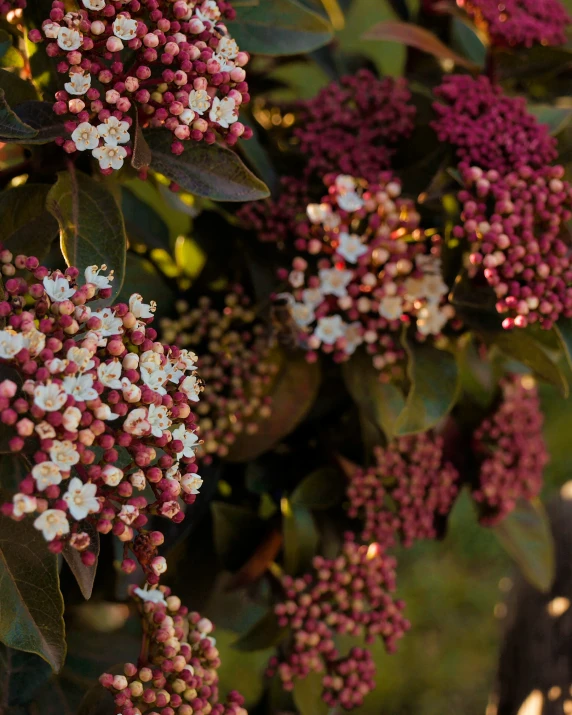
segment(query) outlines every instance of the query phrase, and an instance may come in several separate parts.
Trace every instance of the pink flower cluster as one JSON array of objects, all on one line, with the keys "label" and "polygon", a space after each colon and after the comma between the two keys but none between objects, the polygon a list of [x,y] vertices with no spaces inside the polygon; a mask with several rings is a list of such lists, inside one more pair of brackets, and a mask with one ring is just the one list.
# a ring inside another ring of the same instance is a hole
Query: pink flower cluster
[{"label": "pink flower cluster", "polygon": [[287,299],[292,317],[299,331],[300,342],[308,348],[308,360],[316,359],[318,349],[333,355],[335,361],[346,361],[362,343],[373,357],[374,366],[381,370],[394,364],[404,355],[397,338],[403,324],[415,324],[419,339],[439,334],[452,315],[452,307],[446,304],[447,285],[442,279],[438,236],[427,237],[419,227],[419,216],[412,201],[400,198],[401,184],[388,173],[383,173],[377,183],[371,184],[348,175],[326,176],[325,183],[328,193],[321,203],[307,205],[307,221],[298,227],[295,248],[307,255],[294,258],[292,271],[282,270],[280,276],[289,281],[290,291],[281,295]]},{"label": "pink flower cluster", "polygon": [[385,448],[377,447],[375,453],[376,465],[367,469],[358,469],[351,476],[347,491],[349,502],[349,516],[363,519],[362,541],[377,541],[383,550],[395,546],[399,540],[408,548],[417,540],[432,539],[437,536],[435,527],[436,517],[448,515],[458,491],[459,474],[451,463],[443,460],[443,439],[429,432],[396,439]]},{"label": "pink flower cluster", "polygon": [[66,13],[63,0],[54,0],[49,18],[42,24],[42,31],[33,30],[28,34],[32,41],[39,42],[47,38],[47,54],[58,59],[58,71],[69,78],[63,89],[57,92],[54,112],[69,119],[65,124],[70,136],[58,139],[68,153],[90,150],[104,173],[121,168],[124,160],[132,151],[134,141],[131,110],[135,109],[142,126],[165,127],[173,133],[172,153],[181,154],[184,140],[215,142],[218,135],[232,146],[240,136],[248,138],[252,131],[237,120],[240,106],[249,100],[244,68],[249,58],[229,35],[222,20],[234,18],[234,11],[226,0],[174,0],[81,0],[82,9]]},{"label": "pink flower cluster", "polygon": [[537,44],[548,46],[562,45],[567,42],[566,27],[572,22],[569,15],[559,0],[505,0],[501,3],[497,0],[457,0],[457,5],[465,10],[477,26],[485,30],[494,46],[503,47],[516,47],[521,46],[529,48]]},{"label": "pink flower cluster", "polygon": [[482,460],[479,475],[479,484],[473,492],[473,497],[482,507],[481,523],[489,525],[497,523],[511,512],[519,498],[530,499],[538,495],[543,484],[543,470],[549,459],[542,433],[543,416],[541,412],[537,390],[533,378],[529,376],[514,375],[503,380],[501,401],[496,411],[482,423],[475,433],[473,439],[475,452]]},{"label": "pink flower cluster", "polygon": [[195,419],[187,402],[196,398],[200,387],[196,375],[196,355],[156,342],[156,332],[150,325],[156,305],[144,303],[141,296],[134,293],[127,304],[102,307],[111,294],[112,275],[101,274],[105,267],[87,267],[83,286],[78,284],[79,271],[71,266],[64,274],[40,266],[36,257],[14,256],[9,250],[0,250],[0,264],[5,283],[5,298],[0,303],[0,315],[6,326],[0,332],[0,359],[5,378],[0,384],[0,418],[10,450],[29,458],[29,469],[11,503],[3,505],[4,513],[18,520],[34,514],[34,526],[43,533],[51,552],[59,553],[67,542],[81,553],[85,564],[93,562],[87,523],[102,533],[113,532],[125,545],[124,569],[131,572],[137,564],[126,555],[130,547],[140,562],[150,583],[156,583],[166,567],[165,558],[156,555],[163,538],[160,533],[144,531],[150,515],[159,514],[178,523],[185,517],[180,503],[194,503],[201,483],[194,458],[198,441]]},{"label": "pink flower cluster", "polygon": [[482,273],[495,292],[498,312],[506,316],[502,326],[508,329],[538,323],[548,330],[561,315],[572,317],[572,269],[568,247],[563,239],[567,223],[572,216],[572,186],[563,180],[564,167],[550,164],[556,157],[555,140],[549,136],[547,127],[538,124],[532,115],[527,114],[523,99],[515,99],[504,96],[501,89],[482,77],[455,76],[448,79],[435,93],[447,104],[436,103],[435,109],[439,117],[433,124],[440,141],[448,141],[455,146],[460,159],[459,170],[464,187],[457,195],[462,206],[461,225],[454,227],[454,237],[467,239],[470,249],[471,275]]},{"label": "pink flower cluster", "polygon": [[144,645],[138,664],[125,663],[124,674],[114,675],[105,672],[100,678],[100,683],[114,694],[116,713],[123,715],[230,715],[246,715],[246,710],[242,706],[244,700],[240,694],[234,691],[230,693],[224,703],[219,702],[217,670],[221,663],[215,640],[212,636],[213,624],[207,619],[194,612],[189,613],[176,596],[171,595],[167,587],[146,590],[137,588],[133,592],[143,619]]},{"label": "pink flower cluster", "polygon": [[409,622],[401,615],[405,605],[390,595],[395,589],[395,559],[384,554],[378,544],[358,545],[351,534],[346,534],[341,553],[335,560],[317,556],[313,560],[314,572],[301,578],[283,577],[282,584],[285,591],[285,600],[274,607],[279,626],[291,628],[291,640],[283,656],[270,659],[268,675],[278,674],[286,690],[293,689],[294,680],[305,678],[312,672],[322,673],[323,699],[332,707],[339,705],[348,709],[359,706],[367,693],[373,689],[375,667],[369,651],[354,647],[347,656],[341,656],[335,644],[336,633],[365,638],[366,642],[371,643],[378,637],[382,638],[388,651],[394,652],[397,640],[409,629]]},{"label": "pink flower cluster", "polygon": [[198,300],[198,307],[193,309],[183,300],[176,305],[181,317],[175,320],[166,319],[162,321],[162,333],[165,340],[174,342],[182,347],[199,350],[201,355],[197,364],[205,384],[201,400],[196,409],[200,434],[204,441],[199,450],[208,464],[214,455],[224,458],[240,433],[256,434],[259,418],[268,418],[271,413],[271,398],[266,395],[279,366],[271,360],[272,341],[268,330],[257,318],[250,300],[241,285],[234,285],[225,295],[220,308],[215,306],[211,298],[205,296]]}]

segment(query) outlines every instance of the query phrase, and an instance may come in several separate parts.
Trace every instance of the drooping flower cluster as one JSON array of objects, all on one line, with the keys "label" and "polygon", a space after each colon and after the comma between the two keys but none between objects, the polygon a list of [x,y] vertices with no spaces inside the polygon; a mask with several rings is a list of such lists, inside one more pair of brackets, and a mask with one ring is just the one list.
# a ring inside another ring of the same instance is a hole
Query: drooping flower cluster
[{"label": "drooping flower cluster", "polygon": [[207,619],[181,605],[180,599],[172,595],[166,586],[151,590],[135,589],[134,594],[143,620],[144,646],[138,664],[125,663],[124,674],[114,675],[105,672],[100,678],[100,683],[114,694],[116,713],[123,715],[208,715],[246,715],[246,710],[242,706],[244,699],[235,690],[229,694],[225,702],[219,702],[217,670],[221,663],[215,640],[211,635],[214,625]]},{"label": "drooping flower cluster", "polygon": [[307,208],[308,220],[298,227],[295,248],[305,254],[294,259],[292,271],[283,270],[281,275],[289,281],[290,292],[286,294],[293,319],[298,327],[300,340],[308,349],[308,360],[315,359],[317,350],[332,354],[336,361],[346,361],[363,342],[379,370],[396,363],[403,353],[397,334],[404,324],[414,324],[420,339],[439,334],[452,315],[452,308],[444,303],[448,288],[441,275],[438,235],[428,238],[419,227],[419,216],[412,201],[400,198],[401,184],[389,173],[384,173],[374,185],[347,175],[329,176],[324,180],[329,193],[320,204],[310,204]]},{"label": "drooping flower cluster", "polygon": [[518,498],[531,499],[539,495],[543,482],[543,470],[549,459],[542,432],[543,419],[537,389],[533,378],[529,376],[514,375],[504,379],[501,385],[502,391],[501,402],[494,414],[484,420],[475,433],[473,439],[474,450],[482,460],[479,473],[479,484],[473,492],[473,497],[482,507],[481,523],[488,525],[497,523],[512,511]]},{"label": "drooping flower cluster", "polygon": [[385,550],[400,542],[408,548],[417,540],[436,538],[436,519],[449,513],[458,491],[459,474],[451,463],[443,460],[443,439],[429,432],[396,439],[385,448],[377,447],[375,451],[376,465],[366,469],[358,469],[350,477],[347,493],[349,504],[348,515],[363,519],[362,541],[376,541]]},{"label": "drooping flower cluster", "polygon": [[506,97],[485,78],[472,79],[466,76],[448,77],[436,93],[445,103],[434,104],[439,117],[433,124],[440,141],[447,141],[455,146],[460,159],[459,170],[464,187],[457,195],[462,205],[461,225],[454,227],[454,236],[468,240],[470,250],[471,275],[481,271],[496,295],[498,312],[506,316],[502,326],[508,329],[537,322],[548,330],[561,315],[572,317],[572,270],[568,247],[563,239],[567,223],[572,216],[572,186],[563,180],[564,167],[550,164],[556,157],[555,140],[549,136],[547,127],[538,124],[534,117],[526,113],[524,100]]},{"label": "drooping flower cluster", "polygon": [[[93,561],[86,523],[90,523],[101,533],[113,532],[134,554],[144,568],[148,581],[155,584],[166,567],[165,559],[156,553],[163,540],[161,533],[144,531],[150,515],[158,514],[178,522],[185,517],[180,503],[193,503],[201,483],[194,458],[198,441],[194,416],[187,402],[197,397],[196,355],[156,342],[156,331],[150,327],[155,306],[143,303],[141,295],[133,294],[128,303],[101,308],[101,301],[110,299],[112,275],[104,276],[96,266],[86,268],[84,285],[78,285],[79,270],[70,266],[64,274],[40,266],[36,257],[14,256],[7,250],[0,250],[0,261],[5,283],[5,299],[0,302],[0,314],[6,325],[0,332],[0,362],[9,373],[0,384],[0,417],[11,452],[22,452],[31,460],[30,469],[10,503],[3,506],[4,513],[18,520],[34,514],[34,526],[42,532],[51,551],[59,553],[67,542],[81,553],[85,564]],[[126,557],[122,567],[130,572],[137,564]]]},{"label": "drooping flower cluster", "polygon": [[241,137],[248,138],[252,131],[237,120],[240,105],[249,99],[244,67],[249,59],[228,33],[223,21],[234,17],[234,10],[226,0],[177,1],[157,0],[81,0],[81,10],[66,13],[63,0],[54,0],[49,18],[42,24],[42,31],[32,30],[28,35],[35,43],[47,38],[47,55],[59,59],[58,71],[68,77],[63,89],[57,92],[54,112],[69,119],[65,124],[69,135],[58,140],[68,153],[90,150],[105,173],[121,167],[126,157],[131,154],[135,137],[130,110],[134,107],[142,126],[165,127],[173,133],[172,152],[179,155],[183,150],[185,140],[213,142],[220,136],[231,146]]},{"label": "drooping flower cluster", "polygon": [[178,320],[164,320],[162,324],[163,336],[182,347],[188,347],[201,351],[197,366],[206,386],[196,409],[200,433],[203,440],[201,447],[207,464],[212,454],[224,458],[240,433],[254,434],[258,428],[258,419],[271,416],[271,398],[266,394],[278,367],[271,359],[271,338],[266,327],[257,319],[250,300],[241,285],[236,285],[225,295],[222,308],[218,309],[207,296],[199,299],[197,308],[190,309],[187,303],[179,302],[177,307],[181,315]]},{"label": "drooping flower cluster", "polygon": [[285,592],[285,600],[274,607],[279,626],[289,626],[293,634],[283,656],[271,658],[268,674],[278,673],[285,689],[292,689],[295,680],[305,678],[312,672],[322,673],[323,699],[332,707],[339,705],[348,709],[359,706],[367,693],[373,689],[375,667],[369,650],[354,647],[346,657],[341,655],[335,643],[335,634],[344,634],[364,638],[369,644],[380,636],[389,652],[395,651],[396,643],[410,627],[402,612],[405,604],[390,595],[395,589],[395,559],[383,553],[378,544],[358,545],[351,534],[346,534],[341,553],[335,560],[317,556],[313,560],[313,572],[301,578],[283,577],[282,582]]},{"label": "drooping flower cluster", "polygon": [[500,47],[531,47],[537,44],[548,46],[562,45],[567,41],[566,28],[572,21],[560,0],[502,0],[457,0],[457,5],[465,10],[479,28],[486,32],[492,45]]}]

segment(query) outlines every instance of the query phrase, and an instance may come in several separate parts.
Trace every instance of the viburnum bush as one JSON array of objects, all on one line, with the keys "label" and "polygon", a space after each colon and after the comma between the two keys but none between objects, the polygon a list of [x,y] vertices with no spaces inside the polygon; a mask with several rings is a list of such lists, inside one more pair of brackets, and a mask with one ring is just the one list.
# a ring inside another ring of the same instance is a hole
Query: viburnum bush
[{"label": "viburnum bush", "polygon": [[344,19],[363,13],[356,0],[342,6],[289,0],[17,0],[0,3],[0,665],[0,712],[132,715],[358,714],[389,711],[379,700],[388,654],[420,635],[401,588],[412,555],[447,537],[450,516],[461,498],[472,502],[475,523],[496,535],[535,587],[549,593],[553,582],[552,540],[540,498],[550,454],[544,434],[543,399],[552,392],[567,397],[572,359],[572,301],[569,67],[569,14],[559,0],[466,1],[389,2],[394,18],[373,25],[365,16],[358,46]]}]

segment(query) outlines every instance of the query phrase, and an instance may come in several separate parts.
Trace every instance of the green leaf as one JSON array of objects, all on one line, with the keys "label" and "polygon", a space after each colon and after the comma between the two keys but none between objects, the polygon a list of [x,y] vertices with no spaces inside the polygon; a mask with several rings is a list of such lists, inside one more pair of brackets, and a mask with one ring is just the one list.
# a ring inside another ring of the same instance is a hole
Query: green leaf
[{"label": "green leaf", "polygon": [[25,184],[0,193],[0,213],[2,217],[0,224],[0,240],[4,247],[16,253],[24,251],[28,255],[32,255],[42,260],[48,253],[52,243],[58,234],[58,224],[46,209],[45,204],[50,187],[42,184]]},{"label": "green leaf", "polygon": [[0,643],[0,711],[5,712],[1,707],[11,708],[28,704],[33,699],[35,694],[41,686],[49,680],[52,675],[52,671],[49,665],[38,656],[34,654],[8,648]]},{"label": "green leaf", "polygon": [[269,610],[265,615],[235,641],[231,644],[233,648],[242,651],[255,651],[267,649],[280,643],[286,635],[288,631],[288,627],[280,627],[276,616],[273,610]]},{"label": "green leaf", "polygon": [[296,0],[260,0],[255,4],[237,7],[237,16],[235,20],[227,23],[229,31],[241,49],[251,53],[276,56],[298,54],[312,51],[328,43],[333,37],[331,25],[321,16]]},{"label": "green leaf", "polygon": [[311,473],[304,478],[292,493],[290,497],[290,501],[292,505],[299,505],[309,509],[313,509],[317,510],[330,508],[336,504],[342,499],[344,492],[344,484],[341,478],[338,470],[332,467],[324,467]]},{"label": "green leaf", "polygon": [[456,402],[459,385],[457,364],[453,355],[429,345],[409,344],[405,338],[403,342],[409,358],[407,371],[411,384],[404,408],[397,421],[395,435],[403,435],[424,432],[433,427],[450,412]]},{"label": "green leaf", "polygon": [[518,565],[524,577],[539,590],[545,593],[549,592],[555,577],[555,548],[548,518],[541,503],[537,498],[531,501],[520,500],[514,510],[492,529],[501,544]]},{"label": "green leaf", "polygon": [[33,145],[39,145],[53,142],[56,138],[65,134],[65,127],[62,118],[54,113],[52,103],[33,100],[23,102],[14,108],[14,112],[22,122],[36,130],[36,135],[26,140],[25,143]]},{"label": "green leaf", "polygon": [[151,169],[162,174],[176,183],[184,189],[199,196],[217,201],[251,201],[269,197],[269,192],[267,188],[242,162],[236,153],[218,144],[207,145],[203,142],[187,141],[182,155],[176,156],[171,152],[172,134],[163,128],[146,132],[145,137],[152,152]]},{"label": "green leaf", "polygon": [[121,206],[127,231],[130,241],[142,244],[150,248],[160,248],[170,251],[169,229],[166,223],[148,203],[142,200],[129,189],[122,187],[121,196]]},{"label": "green leaf", "polygon": [[279,182],[277,174],[273,166],[268,153],[260,141],[257,128],[254,122],[249,121],[246,117],[241,117],[242,123],[251,128],[253,132],[253,136],[247,141],[239,142],[238,148],[240,152],[250,166],[251,166],[267,185],[273,194],[279,189]]},{"label": "green leaf", "polygon": [[296,679],[292,694],[299,715],[328,715],[330,709],[322,699],[322,695],[323,687],[322,682],[323,674],[312,672],[303,679]]},{"label": "green leaf", "polygon": [[34,527],[31,519],[27,518],[20,522],[1,516],[0,521],[0,641],[11,648],[37,654],[49,663],[54,670],[59,671],[63,665],[66,648],[63,615],[64,604],[59,587],[57,556],[49,552],[42,534]]},{"label": "green leaf", "polygon": [[289,355],[279,351],[277,358],[280,364],[280,370],[269,392],[272,398],[270,417],[258,420],[258,431],[254,434],[241,433],[230,448],[226,460],[234,462],[249,461],[271,448],[294,429],[302,420],[312,406],[319,388],[321,377],[320,367],[317,363],[308,363],[303,353],[297,352]]},{"label": "green leaf", "polygon": [[457,17],[452,17],[452,27],[451,31],[452,41],[457,48],[462,50],[463,54],[480,67],[483,68],[485,65],[487,49],[472,25],[464,21]]},{"label": "green leaf", "polygon": [[91,598],[98,562],[98,558],[100,550],[100,538],[99,533],[89,522],[85,522],[84,531],[89,534],[91,541],[88,552],[95,554],[96,559],[94,565],[90,567],[84,565],[82,561],[80,552],[72,548],[68,543],[64,548],[63,555],[78,584],[82,594],[87,601]]},{"label": "green leaf", "polygon": [[37,135],[37,131],[30,126],[21,121],[7,103],[4,90],[0,88],[0,141],[4,142],[19,141],[24,143]]},{"label": "green leaf", "polygon": [[16,68],[21,69],[24,65],[24,58],[21,52],[17,48],[13,46],[12,37],[4,30],[0,30],[0,66],[7,68]]},{"label": "green leaf", "polygon": [[555,106],[546,104],[527,104],[527,111],[531,114],[535,116],[540,124],[544,124],[549,127],[551,135],[555,136],[572,122],[572,108]]},{"label": "green leaf", "polygon": [[405,405],[405,400],[401,391],[395,384],[380,382],[380,373],[372,364],[371,356],[362,351],[357,351],[348,362],[343,364],[342,372],[348,391],[362,412],[371,422],[382,430],[389,438],[394,434],[397,420]]},{"label": "green leaf", "polygon": [[124,280],[127,242],[124,223],[122,214],[112,194],[101,183],[74,169],[67,172],[59,172],[57,182],[51,189],[47,198],[47,208],[59,223],[61,248],[68,265],[77,266],[82,276],[86,266],[106,264],[108,270],[114,270],[113,297],[117,296]]},{"label": "green leaf", "polygon": [[0,88],[3,90],[6,102],[13,108],[26,101],[31,100],[37,100],[38,96],[34,86],[29,82],[22,79],[15,73],[0,69]]},{"label": "green leaf", "polygon": [[527,329],[516,329],[511,331],[500,331],[492,336],[492,342],[506,355],[515,359],[527,367],[540,379],[558,388],[562,395],[566,397],[569,391],[567,380],[558,366],[552,359],[542,346]]},{"label": "green leaf", "polygon": [[284,551],[284,567],[286,572],[291,575],[296,575],[305,571],[311,566],[311,562],[317,551],[319,536],[310,510],[300,504],[295,504],[283,497],[281,504],[283,519]]},{"label": "green leaf", "polygon": [[566,357],[569,366],[572,368],[572,318],[560,318],[555,326],[555,333],[560,343]]},{"label": "green leaf", "polygon": [[252,551],[256,548],[264,534],[266,527],[256,514],[246,508],[224,502],[216,501],[211,504],[211,509],[213,517],[214,540],[216,552],[227,570],[236,570],[244,563]]},{"label": "green leaf", "polygon": [[478,346],[472,333],[466,333],[459,342],[459,351],[457,357],[457,362],[462,390],[478,404],[484,407],[490,406],[495,396],[496,384],[493,367],[489,360],[478,352]]}]

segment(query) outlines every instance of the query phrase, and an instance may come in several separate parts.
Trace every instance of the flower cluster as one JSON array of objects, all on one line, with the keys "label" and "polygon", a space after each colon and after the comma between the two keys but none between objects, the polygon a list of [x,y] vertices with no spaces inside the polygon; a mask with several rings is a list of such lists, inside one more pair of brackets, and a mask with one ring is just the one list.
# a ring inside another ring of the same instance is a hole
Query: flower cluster
[{"label": "flower cluster", "polygon": [[567,246],[562,238],[572,214],[572,186],[563,180],[564,167],[550,164],[556,157],[555,140],[549,136],[547,128],[526,112],[524,100],[506,97],[485,78],[474,79],[464,76],[455,76],[448,79],[436,94],[448,104],[436,104],[435,109],[439,117],[434,123],[439,139],[454,144],[460,159],[459,170],[464,187],[458,195],[462,208],[462,224],[454,228],[453,236],[468,240],[470,251],[470,274],[482,273],[496,295],[498,312],[506,316],[503,322],[504,328],[522,327],[536,322],[548,330],[561,315],[572,316],[572,267]]},{"label": "flower cluster", "polygon": [[[0,250],[0,263],[5,282],[5,299],[0,302],[0,314],[6,326],[0,333],[0,361],[9,376],[0,383],[0,417],[12,452],[30,456],[30,467],[11,503],[3,505],[3,512],[18,520],[34,513],[34,526],[42,532],[52,552],[59,553],[67,542],[81,553],[85,564],[93,560],[86,523],[90,523],[101,533],[113,532],[135,555],[153,584],[166,567],[164,558],[157,555],[157,547],[163,540],[161,533],[144,531],[150,515],[158,514],[178,522],[185,518],[180,502],[193,503],[201,483],[194,457],[198,442],[195,421],[188,402],[197,398],[196,355],[156,342],[156,331],[150,326],[156,306],[143,303],[141,295],[133,294],[128,303],[101,308],[102,300],[110,299],[112,275],[104,276],[96,265],[85,269],[85,284],[78,285],[79,270],[70,266],[64,274],[40,266],[36,257],[14,256],[8,250]],[[122,568],[131,572],[137,564],[125,557]]]},{"label": "flower cluster", "polygon": [[66,128],[70,136],[57,140],[68,153],[90,150],[105,173],[120,168],[133,147],[132,117],[129,113],[134,106],[142,126],[165,127],[173,133],[172,153],[181,154],[184,140],[214,142],[219,135],[231,146],[241,136],[248,138],[252,131],[237,120],[240,105],[249,99],[244,67],[249,59],[229,35],[222,20],[234,18],[234,11],[227,0],[177,1],[157,0],[82,0],[80,11],[66,13],[63,0],[54,0],[49,18],[42,24],[42,29],[29,32],[30,40],[37,42],[47,39],[47,54],[58,59],[58,71],[69,79],[56,95],[54,111],[67,119]]},{"label": "flower cluster", "polygon": [[543,470],[549,458],[542,432],[543,417],[541,411],[535,382],[531,376],[514,375],[504,379],[502,386],[502,398],[497,410],[480,425],[473,438],[475,452],[482,458],[479,475],[479,484],[473,492],[473,497],[482,507],[481,523],[488,525],[497,523],[512,511],[518,498],[530,499],[538,495],[543,484]]},{"label": "flower cluster", "polygon": [[189,613],[176,596],[171,595],[168,588],[163,587],[148,590],[135,589],[134,594],[143,620],[144,646],[138,665],[127,663],[124,667],[124,674],[114,675],[105,672],[100,678],[100,683],[113,693],[117,712],[122,715],[159,715],[246,715],[242,696],[233,690],[224,703],[219,702],[217,669],[221,665],[215,639],[211,635],[214,625],[207,619],[194,612]]},{"label": "flower cluster", "polygon": [[457,0],[457,5],[465,10],[475,23],[486,32],[492,45],[502,47],[517,47],[521,46],[529,48],[536,44],[547,46],[561,45],[567,43],[566,28],[571,22],[570,17],[562,4],[559,0],[505,0],[501,3],[497,0]]},{"label": "flower cluster", "polygon": [[[0,16],[4,17],[9,14],[16,16],[20,16],[22,10],[26,8],[27,4],[27,0],[0,0]],[[11,22],[11,17],[7,17],[8,21]]]},{"label": "flower cluster", "polygon": [[196,408],[200,433],[204,441],[200,448],[207,464],[213,454],[224,458],[240,433],[254,434],[258,428],[258,419],[271,416],[271,398],[266,394],[278,367],[271,359],[271,338],[266,327],[257,319],[250,300],[241,285],[236,285],[224,296],[223,307],[219,310],[207,296],[199,299],[197,308],[189,310],[189,305],[182,301],[176,304],[181,316],[176,320],[165,319],[162,324],[163,338],[176,342],[179,346],[200,349],[201,355],[197,364],[205,385],[200,404]]},{"label": "flower cluster", "polygon": [[397,362],[403,356],[397,334],[404,324],[414,323],[418,338],[439,334],[452,315],[451,306],[444,304],[448,288],[441,275],[438,235],[429,239],[419,227],[419,216],[412,202],[400,197],[401,185],[390,173],[384,173],[374,185],[347,175],[327,176],[325,182],[329,194],[320,203],[307,206],[307,221],[299,226],[294,246],[307,255],[295,257],[291,272],[283,270],[280,275],[289,281],[290,292],[286,294],[293,320],[298,325],[300,341],[308,348],[307,359],[314,360],[318,349],[331,354],[336,361],[347,360],[362,342],[380,370]]},{"label": "flower cluster", "polygon": [[376,465],[366,469],[357,469],[351,476],[347,491],[349,502],[349,516],[363,519],[362,541],[376,541],[384,549],[393,547],[399,539],[407,548],[417,540],[436,538],[436,517],[448,515],[458,491],[459,474],[450,462],[443,461],[443,439],[429,432],[396,439],[385,448],[377,447],[375,453]]},{"label": "flower cluster", "polygon": [[347,709],[359,706],[367,693],[373,689],[375,668],[369,651],[355,648],[342,658],[335,644],[336,633],[365,638],[366,642],[371,643],[378,637],[382,638],[388,651],[394,651],[398,640],[409,629],[409,623],[403,616],[404,602],[394,600],[391,594],[395,589],[395,559],[384,554],[378,544],[358,545],[350,534],[346,534],[341,553],[335,560],[316,556],[313,561],[314,572],[301,578],[283,577],[282,584],[285,591],[285,600],[274,607],[279,626],[289,626],[292,632],[291,641],[284,656],[271,658],[268,671],[271,676],[277,672],[285,689],[293,689],[294,680],[306,677],[312,672],[322,673],[323,699],[332,707],[339,705]]}]

